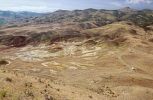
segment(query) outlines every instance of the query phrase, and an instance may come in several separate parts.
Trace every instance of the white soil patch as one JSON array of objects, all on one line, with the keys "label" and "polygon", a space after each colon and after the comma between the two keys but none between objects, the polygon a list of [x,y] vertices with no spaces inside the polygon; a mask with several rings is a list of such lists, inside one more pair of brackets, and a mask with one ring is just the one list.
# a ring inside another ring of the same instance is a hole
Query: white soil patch
[{"label": "white soil patch", "polygon": [[41,69],[33,68],[29,70],[31,70],[32,71],[37,72],[41,71],[39,70]]},{"label": "white soil patch", "polygon": [[16,53],[17,57],[24,61],[42,61],[42,59],[46,57],[50,57],[51,56],[48,51],[38,50],[32,50],[34,51],[29,51]]},{"label": "white soil patch", "polygon": [[62,65],[54,61],[50,61],[52,62],[46,62],[42,63],[43,66],[48,67],[49,65],[58,66]]},{"label": "white soil patch", "polygon": [[73,66],[69,67],[69,69],[74,70],[79,69],[76,67]]},{"label": "white soil patch", "polygon": [[55,74],[57,74],[57,71],[50,69],[50,73]]}]

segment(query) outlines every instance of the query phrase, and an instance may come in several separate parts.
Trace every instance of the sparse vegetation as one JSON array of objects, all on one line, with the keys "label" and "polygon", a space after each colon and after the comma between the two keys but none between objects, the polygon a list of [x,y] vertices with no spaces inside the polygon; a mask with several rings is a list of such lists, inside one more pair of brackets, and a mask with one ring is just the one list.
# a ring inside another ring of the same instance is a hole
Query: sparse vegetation
[{"label": "sparse vegetation", "polygon": [[[17,13],[15,21],[7,26],[0,27],[0,54],[1,58],[0,63],[0,100],[104,100],[108,99],[119,100],[127,99],[134,100],[152,100],[153,96],[153,66],[153,26],[151,14],[151,11],[136,11],[128,7],[120,10],[100,10],[92,9],[68,11],[66,10],[61,10],[36,17],[24,18],[16,23],[16,21],[21,18]],[[4,15],[7,16],[11,13],[6,11]],[[14,14],[12,12],[11,19]]]},{"label": "sparse vegetation", "polygon": [[26,82],[25,85],[25,87],[29,87],[28,88],[32,87],[32,83],[28,82]]},{"label": "sparse vegetation", "polygon": [[26,89],[24,92],[27,97],[32,97],[33,99],[34,96],[33,92],[30,90]]},{"label": "sparse vegetation", "polygon": [[12,79],[8,77],[5,79],[7,82],[12,82]]},{"label": "sparse vegetation", "polygon": [[0,60],[0,65],[7,65],[9,62],[5,60]]},{"label": "sparse vegetation", "polygon": [[2,25],[6,23],[5,19],[1,19],[0,17],[0,25]]},{"label": "sparse vegetation", "polygon": [[8,92],[4,90],[0,90],[0,99],[2,100],[6,97],[7,93]]}]

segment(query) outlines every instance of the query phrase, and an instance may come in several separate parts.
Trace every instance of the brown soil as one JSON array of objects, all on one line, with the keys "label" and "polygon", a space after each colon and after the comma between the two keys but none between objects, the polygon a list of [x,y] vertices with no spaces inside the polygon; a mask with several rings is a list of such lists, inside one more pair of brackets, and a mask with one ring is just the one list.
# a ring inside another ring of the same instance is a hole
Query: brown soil
[{"label": "brown soil", "polygon": [[[144,38],[146,34],[144,30],[138,27],[134,26],[130,26],[122,22],[120,23],[116,23],[106,26],[89,30],[83,30],[81,35],[85,37],[84,33],[89,35],[94,36],[94,34],[99,34],[99,37],[95,36],[96,37],[88,38],[84,37],[79,40],[79,38],[72,37],[65,40],[53,42],[52,44],[48,44],[41,42],[37,45],[31,45],[27,44],[26,46],[18,48],[19,47],[13,47],[0,51],[0,59],[5,59],[5,60],[0,67],[0,99],[5,100],[71,100],[153,100],[153,66],[153,49],[152,42],[149,42],[147,38]],[[1,48],[5,48],[8,46],[0,45]],[[122,31],[115,31],[121,28],[121,27],[126,29],[121,29]],[[111,44],[117,41],[119,45]],[[17,39],[17,43],[23,40]],[[136,31],[129,31],[134,29]],[[125,38],[127,40],[121,40]],[[10,62],[6,64],[5,62]],[[111,39],[111,43],[109,42]]]}]

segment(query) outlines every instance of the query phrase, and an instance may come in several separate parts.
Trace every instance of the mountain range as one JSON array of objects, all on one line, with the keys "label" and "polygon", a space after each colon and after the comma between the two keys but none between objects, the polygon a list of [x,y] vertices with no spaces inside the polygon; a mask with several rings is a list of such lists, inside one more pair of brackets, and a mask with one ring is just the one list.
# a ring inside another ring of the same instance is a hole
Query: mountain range
[{"label": "mountain range", "polygon": [[80,22],[78,23],[87,22],[94,23],[99,26],[106,25],[106,24],[121,21],[131,21],[140,26],[144,27],[153,23],[152,21],[153,19],[153,10],[146,9],[142,10],[138,10],[132,9],[128,7],[123,8],[118,10],[113,10],[95,9],[91,9],[93,8],[82,10],[76,10],[72,11],[64,10],[60,10],[50,13],[43,13],[25,12],[18,12],[4,11],[0,11],[0,23],[19,24],[19,23],[22,24],[22,23],[27,24],[41,24],[52,23],[71,22]]},{"label": "mountain range", "polygon": [[29,12],[24,11],[20,12],[6,11],[0,11],[0,24],[5,24],[10,22],[22,20],[22,19],[27,18],[33,17],[41,15],[41,13]]}]

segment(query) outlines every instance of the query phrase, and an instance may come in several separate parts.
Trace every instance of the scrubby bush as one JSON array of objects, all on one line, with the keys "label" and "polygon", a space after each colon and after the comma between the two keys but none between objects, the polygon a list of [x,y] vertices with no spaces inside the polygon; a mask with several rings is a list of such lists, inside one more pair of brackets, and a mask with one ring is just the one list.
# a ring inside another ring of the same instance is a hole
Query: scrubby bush
[{"label": "scrubby bush", "polygon": [[7,91],[3,90],[1,90],[0,93],[0,99],[2,99],[6,97],[7,93]]},{"label": "scrubby bush", "polygon": [[7,65],[9,62],[5,60],[0,60],[0,65]]}]

